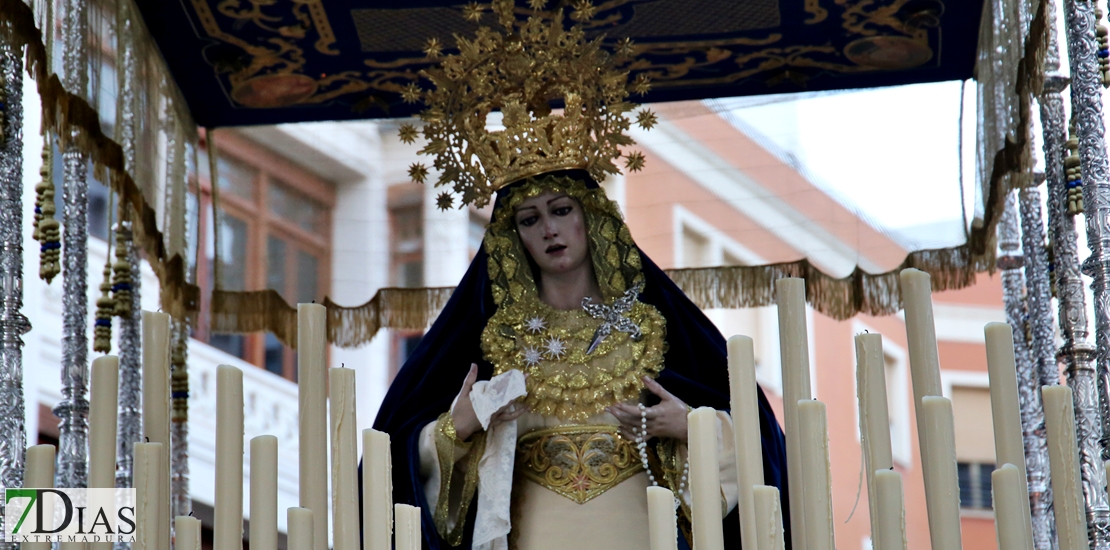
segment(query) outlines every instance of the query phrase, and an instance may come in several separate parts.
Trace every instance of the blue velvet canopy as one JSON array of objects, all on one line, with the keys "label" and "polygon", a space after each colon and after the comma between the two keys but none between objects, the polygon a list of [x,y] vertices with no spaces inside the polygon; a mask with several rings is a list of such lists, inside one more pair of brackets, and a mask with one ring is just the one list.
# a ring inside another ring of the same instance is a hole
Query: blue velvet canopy
[{"label": "blue velvet canopy", "polygon": [[[419,71],[436,62],[424,50],[433,37],[450,53],[456,35],[471,36],[479,24],[497,26],[488,8],[479,23],[464,18],[465,0],[181,0],[138,3],[150,32],[154,36],[199,126],[211,127],[412,116],[421,106],[403,102],[399,91],[407,84],[420,81]],[[975,60],[982,4],[979,0],[610,0],[593,2],[598,9],[586,30],[610,45],[625,37],[633,39],[638,54],[630,73],[648,73],[653,90],[635,101],[652,102],[883,86],[971,78]],[[525,0],[516,0],[521,18],[532,12]],[[546,10],[556,10],[561,0],[548,0]]]}]

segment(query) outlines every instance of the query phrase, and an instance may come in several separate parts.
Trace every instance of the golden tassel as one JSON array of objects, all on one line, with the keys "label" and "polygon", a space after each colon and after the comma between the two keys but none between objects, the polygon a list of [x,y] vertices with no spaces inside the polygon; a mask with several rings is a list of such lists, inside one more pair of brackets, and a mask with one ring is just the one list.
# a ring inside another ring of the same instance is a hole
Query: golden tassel
[{"label": "golden tassel", "polygon": [[113,278],[112,289],[115,301],[115,307],[114,314],[122,318],[130,318],[132,314],[131,309],[132,296],[131,289],[131,268],[128,256],[128,244],[124,231],[116,231],[116,260],[112,266],[113,272]]},{"label": "golden tassel", "polygon": [[106,262],[103,273],[103,279],[99,287],[101,294],[96,303],[97,307],[94,334],[94,351],[101,353],[109,353],[111,349],[112,325],[112,316],[116,308],[116,301],[111,295],[111,279],[112,271],[110,262]]},{"label": "golden tassel", "polygon": [[[170,359],[171,363],[171,393],[172,401],[171,422],[188,422],[188,414],[189,383],[187,365],[187,355],[188,325],[174,319],[172,323],[174,328]],[[186,332],[183,336],[180,331]]]},{"label": "golden tassel", "polygon": [[43,164],[40,170],[41,180],[36,186],[35,226],[33,234],[36,240],[40,241],[40,278],[50,284],[53,278],[59,274],[61,270],[60,260],[61,256],[61,235],[60,224],[55,218],[56,211],[55,204],[55,188],[53,180],[52,163],[52,142],[49,133],[45,133],[44,146],[42,153]]}]

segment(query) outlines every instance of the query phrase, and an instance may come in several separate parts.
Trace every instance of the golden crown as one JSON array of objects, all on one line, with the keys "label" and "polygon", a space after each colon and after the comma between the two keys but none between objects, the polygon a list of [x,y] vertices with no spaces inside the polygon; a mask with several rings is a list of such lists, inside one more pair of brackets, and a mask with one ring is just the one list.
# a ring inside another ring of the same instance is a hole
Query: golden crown
[{"label": "golden crown", "polygon": [[[542,12],[546,0],[528,0],[533,13],[524,22],[517,19],[514,0],[495,0],[491,5],[469,4],[463,12],[468,19],[479,22],[487,9],[493,11],[504,32],[481,25],[472,39],[456,35],[458,53],[444,56],[439,66],[421,72],[434,88],[426,91],[411,83],[401,94],[406,103],[424,102],[426,109],[419,114],[427,144],[419,153],[434,156],[433,166],[441,172],[435,186],[451,185],[464,203],[482,207],[499,188],[523,178],[557,170],[585,169],[597,180],[620,172],[613,160],[624,157],[627,170],[638,171],[645,160],[641,152],[622,152],[621,147],[635,144],[625,133],[631,126],[626,115],[638,106],[626,101],[630,93],[645,94],[650,87],[646,75],[639,75],[630,82],[628,69],[634,53],[630,39],[618,41],[612,53],[602,47],[603,36],[588,41],[580,23],[588,21],[597,9],[587,0],[579,1],[569,15],[576,23],[566,29],[563,10]],[[424,183],[430,171],[422,163],[413,163],[408,172],[413,181]],[[637,114],[637,125],[649,130],[656,122],[656,116],[646,109]],[[414,143],[419,131],[411,124],[403,124],[399,131],[402,141]],[[487,115],[501,110],[503,130],[488,130]],[[433,58],[442,56],[440,42],[430,39],[424,53]],[[436,201],[441,210],[453,206],[452,193],[442,192]],[[551,102],[562,102],[562,112],[552,111]]]}]

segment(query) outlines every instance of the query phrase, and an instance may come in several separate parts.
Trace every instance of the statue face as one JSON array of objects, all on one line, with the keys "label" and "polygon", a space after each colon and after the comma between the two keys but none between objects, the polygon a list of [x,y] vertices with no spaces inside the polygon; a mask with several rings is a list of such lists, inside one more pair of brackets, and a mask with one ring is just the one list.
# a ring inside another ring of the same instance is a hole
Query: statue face
[{"label": "statue face", "polygon": [[514,221],[522,242],[542,273],[553,275],[564,274],[588,265],[589,258],[583,211],[578,201],[564,193],[548,192],[523,202],[514,210]]}]

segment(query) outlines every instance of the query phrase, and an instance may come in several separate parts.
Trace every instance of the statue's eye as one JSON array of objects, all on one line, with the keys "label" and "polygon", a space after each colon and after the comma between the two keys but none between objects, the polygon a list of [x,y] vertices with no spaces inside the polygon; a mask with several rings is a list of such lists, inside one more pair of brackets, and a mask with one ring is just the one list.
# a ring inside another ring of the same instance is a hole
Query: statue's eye
[{"label": "statue's eye", "polygon": [[556,208],[552,211],[554,215],[561,216],[565,216],[569,214],[574,208],[570,206],[561,206]]},{"label": "statue's eye", "polygon": [[522,226],[527,227],[534,225],[538,220],[538,216],[532,215],[533,216],[528,216],[517,221],[517,223]]}]

